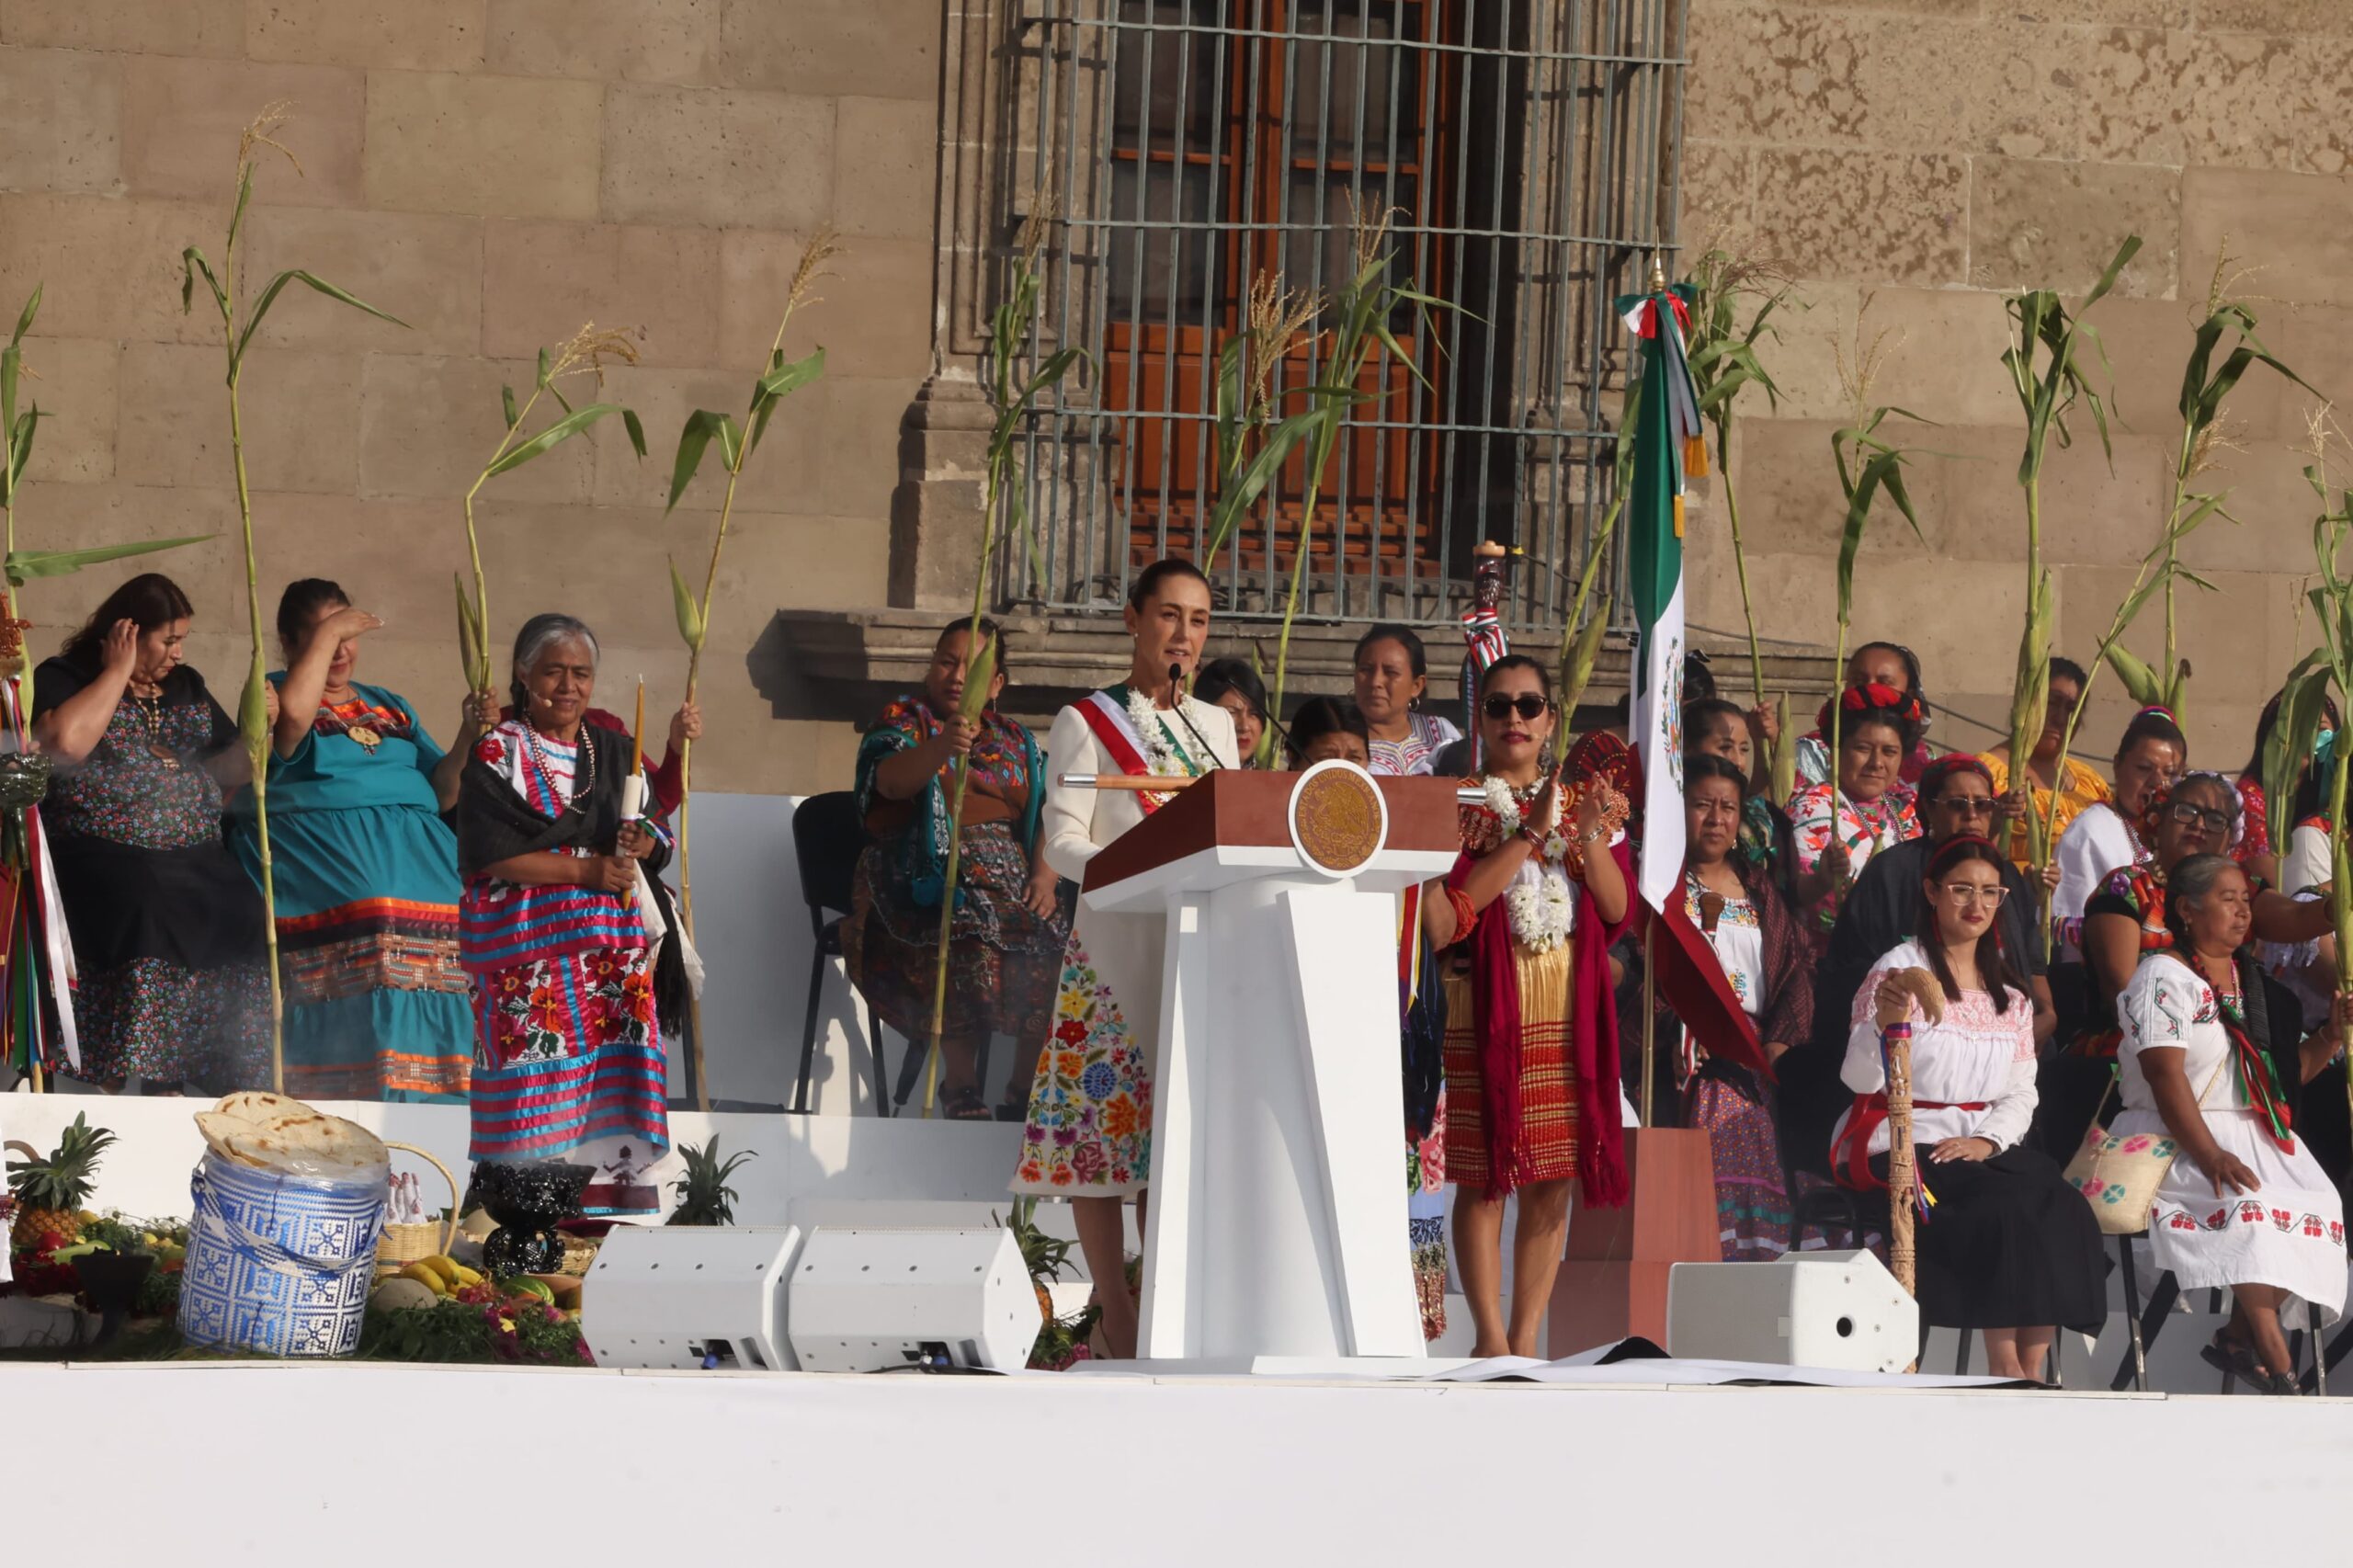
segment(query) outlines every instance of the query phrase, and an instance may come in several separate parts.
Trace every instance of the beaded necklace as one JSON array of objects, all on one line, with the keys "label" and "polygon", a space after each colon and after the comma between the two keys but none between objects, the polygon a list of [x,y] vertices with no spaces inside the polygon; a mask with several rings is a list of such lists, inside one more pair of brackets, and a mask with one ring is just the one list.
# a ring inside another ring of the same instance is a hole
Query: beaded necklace
[{"label": "beaded necklace", "polygon": [[[572,794],[562,808],[564,813],[582,807],[594,784],[596,755],[592,726],[585,721],[580,724]],[[550,796],[562,799],[545,747],[546,744],[533,726],[527,722],[523,726],[532,764],[538,770]]]}]

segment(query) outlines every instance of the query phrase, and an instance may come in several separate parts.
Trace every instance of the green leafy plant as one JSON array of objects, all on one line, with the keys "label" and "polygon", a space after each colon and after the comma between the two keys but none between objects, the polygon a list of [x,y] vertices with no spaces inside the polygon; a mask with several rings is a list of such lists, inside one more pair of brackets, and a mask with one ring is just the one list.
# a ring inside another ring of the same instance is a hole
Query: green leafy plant
[{"label": "green leafy plant", "polygon": [[1100,1308],[1093,1303],[1069,1317],[1057,1317],[1053,1310],[1050,1287],[1072,1270],[1071,1256],[1074,1242],[1049,1235],[1035,1223],[1039,1199],[1031,1196],[1015,1199],[1009,1217],[997,1221],[1013,1233],[1038,1301],[1042,1322],[1027,1363],[1033,1369],[1060,1370],[1079,1358],[1100,1316]]},{"label": "green leafy plant", "polygon": [[[1715,430],[1717,483],[1723,498],[1748,646],[1754,703],[1761,709],[1767,702],[1760,642],[1745,556],[1732,459],[1732,437],[1742,393],[1752,389],[1763,392],[1770,408],[1778,409],[1779,388],[1758,355],[1758,344],[1779,334],[1770,324],[1775,312],[1791,297],[1791,283],[1775,268],[1711,248],[1700,256],[1688,280],[1696,295],[1688,344],[1688,361],[1698,392],[1700,415]],[[1781,737],[1773,751],[1772,772],[1779,777],[1785,755],[1793,768],[1795,736],[1787,722],[1786,697],[1779,702]]]},{"label": "green leafy plant", "polygon": [[2247,371],[2260,364],[2309,392],[2313,390],[2256,337],[2256,318],[2247,302],[2228,297],[2237,278],[2229,271],[2232,260],[2226,244],[2220,250],[2185,371],[2177,405],[2183,426],[2171,471],[2170,496],[2165,527],[2165,636],[2162,664],[2155,670],[2118,644],[2106,649],[2106,659],[2140,706],[2160,705],[2181,717],[2190,666],[2179,654],[2176,591],[2178,540],[2211,516],[2238,521],[2224,509],[2225,494],[2199,494],[2192,486],[2214,466],[2216,453],[2233,447],[2223,418],[2225,401]]},{"label": "green leafy plant", "polygon": [[[475,499],[491,479],[519,467],[586,430],[601,418],[619,413],[637,458],[643,460],[648,449],[638,414],[618,403],[599,402],[574,408],[558,383],[568,378],[589,374],[601,391],[605,363],[634,364],[638,357],[630,332],[597,329],[590,322],[555,349],[540,348],[530,395],[519,404],[512,386],[500,387],[504,428],[498,444],[463,497],[463,515],[473,584],[471,599],[461,578],[456,585],[463,665],[470,691],[493,690],[494,667],[485,582],[474,510]],[[563,414],[526,438],[522,434],[542,397],[553,399]]]},{"label": "green leafy plant", "polygon": [[738,1168],[756,1156],[755,1151],[742,1150],[722,1160],[719,1153],[719,1138],[715,1133],[705,1145],[681,1145],[680,1152],[686,1170],[673,1186],[677,1202],[666,1224],[676,1226],[727,1226],[734,1224],[733,1204],[740,1195],[727,1182]]},{"label": "green leafy plant", "polygon": [[[1029,475],[1015,473],[1020,426],[1036,395],[1056,385],[1086,358],[1082,350],[1066,347],[1054,350],[1024,377],[1022,350],[1036,319],[1042,283],[1040,262],[1054,216],[1051,203],[1040,198],[1017,233],[1007,294],[992,314],[985,373],[986,392],[994,410],[983,482],[981,545],[967,629],[968,666],[962,695],[963,717],[975,719],[986,701],[999,653],[992,640],[984,644],[980,629],[997,542],[1019,533],[1028,542],[1033,578],[1042,579],[1043,565],[1034,529],[1029,526],[1025,494]],[[961,824],[969,782],[969,761],[953,765],[947,856],[943,875],[935,984],[926,1060],[923,1113],[928,1117],[936,1101],[948,984],[951,930],[961,871]]]},{"label": "green leafy plant", "polygon": [[[2026,781],[2033,747],[2043,727],[2048,701],[2051,630],[2055,617],[2055,585],[2042,561],[2040,487],[2051,443],[2071,445],[2070,414],[2080,408],[2090,416],[2105,453],[2113,460],[2105,400],[2085,369],[2085,346],[2097,358],[2106,374],[2106,355],[2097,329],[2084,320],[2084,313],[2113,290],[2120,274],[2143,244],[2138,234],[2127,237],[2072,316],[2055,290],[2029,290],[2006,298],[2010,340],[2001,358],[2024,415],[2027,438],[2018,473],[2027,511],[2027,614],[2016,668],[2010,726],[2009,765],[2014,783]],[[2042,820],[2029,814],[2029,858],[2038,870],[2047,865],[2051,847]]]},{"label": "green leafy plant", "polygon": [[1918,416],[1901,409],[1870,403],[1870,389],[1891,349],[1884,330],[1864,342],[1862,318],[1870,302],[1867,298],[1858,312],[1852,358],[1841,347],[1836,357],[1836,371],[1849,403],[1850,423],[1834,431],[1830,439],[1839,483],[1846,504],[1836,570],[1836,637],[1826,740],[1828,778],[1836,790],[1841,745],[1842,692],[1851,624],[1854,571],[1875,503],[1883,494],[1919,539],[1922,535],[1918,519],[1905,486],[1903,470],[1915,454],[1893,444],[1880,433],[1892,415],[1918,421]]},{"label": "green leafy plant", "polygon": [[306,270],[294,267],[278,272],[249,302],[240,294],[239,255],[258,153],[265,148],[278,151],[300,172],[299,160],[272,136],[287,120],[286,104],[267,106],[240,137],[233,197],[222,267],[216,271],[201,249],[192,245],[183,250],[183,312],[192,310],[196,283],[201,278],[223,324],[232,460],[241,523],[252,653],[239,708],[240,729],[251,772],[269,978],[273,1089],[283,1091],[283,994],[275,918],[274,871],[267,802],[270,731],[265,689],[267,654],[240,404],[241,382],[256,332],[288,285],[298,283],[323,296],[398,326],[406,324]]},{"label": "green leafy plant", "polygon": [[[2302,471],[2322,508],[2313,523],[2316,579],[2308,597],[2318,618],[2323,642],[2318,657],[2307,660],[2291,681],[2293,705],[2319,708],[2324,698],[2310,698],[2296,683],[2334,682],[2341,699],[2353,692],[2353,576],[2348,576],[2343,560],[2344,547],[2353,529],[2353,489],[2340,486],[2331,464],[2331,449],[2342,438],[2325,403],[2310,417],[2312,462]],[[2346,810],[2347,759],[2340,733],[2328,779],[2326,810],[2332,872],[2328,892],[2336,939],[2338,989],[2353,989],[2353,868],[2348,868]],[[2353,1079],[2348,1079],[2348,1096],[2353,1096]]]},{"label": "green leafy plant", "polygon": [[1252,282],[1243,333],[1228,341],[1220,351],[1216,368],[1213,430],[1218,456],[1216,497],[1209,512],[1201,568],[1211,573],[1220,551],[1270,486],[1301,442],[1320,426],[1322,415],[1313,407],[1278,421],[1273,382],[1280,366],[1304,338],[1324,307],[1321,299],[1309,292],[1286,290],[1280,275],[1261,274]]},{"label": "green leafy plant", "polygon": [[[719,568],[744,468],[785,397],[823,377],[826,351],[821,347],[799,360],[787,361],[782,346],[795,310],[815,301],[815,288],[826,276],[825,264],[844,254],[832,229],[822,229],[808,244],[788,286],[784,308],[761,374],[755,380],[743,423],[723,413],[699,409],[687,419],[679,436],[665,515],[675,508],[697,476],[707,451],[716,441],[726,479],[701,596],[697,598],[673,562],[669,567],[677,627],[689,653],[685,697],[694,700],[711,619]],[[681,800],[677,812],[680,919],[690,940],[694,933],[690,836],[692,740],[688,737],[680,753]],[[708,1110],[699,1003],[690,998],[692,1039],[699,1098]]]},{"label": "green leafy plant", "polygon": [[0,523],[5,528],[5,555],[0,555],[0,573],[6,580],[0,593],[0,677],[14,690],[16,713],[23,714],[22,682],[28,666],[23,653],[20,589],[31,579],[65,575],[91,564],[177,548],[210,536],[144,540],[65,551],[20,551],[16,545],[18,500],[38,430],[46,415],[36,399],[22,399],[21,381],[33,373],[24,358],[23,344],[38,316],[45,288],[37,284],[17,317],[11,338],[0,351]]},{"label": "green leafy plant", "polygon": [[1312,556],[1318,499],[1350,409],[1374,397],[1359,389],[1365,368],[1377,350],[1384,350],[1427,388],[1430,382],[1393,335],[1388,323],[1403,306],[1411,305],[1427,319],[1429,311],[1454,308],[1445,301],[1389,280],[1395,254],[1390,244],[1390,211],[1363,210],[1352,193],[1352,260],[1350,276],[1334,293],[1329,305],[1330,351],[1318,369],[1319,382],[1306,391],[1310,406],[1295,438],[1307,447],[1305,485],[1292,568],[1288,584],[1269,698],[1269,715],[1279,718],[1284,710],[1290,639]]},{"label": "green leafy plant", "polygon": [[1615,597],[1604,584],[1610,546],[1631,487],[1636,450],[1635,436],[1640,416],[1639,387],[1630,386],[1617,431],[1610,499],[1594,528],[1563,624],[1556,686],[1562,723],[1569,724],[1590,682],[1610,619]]}]

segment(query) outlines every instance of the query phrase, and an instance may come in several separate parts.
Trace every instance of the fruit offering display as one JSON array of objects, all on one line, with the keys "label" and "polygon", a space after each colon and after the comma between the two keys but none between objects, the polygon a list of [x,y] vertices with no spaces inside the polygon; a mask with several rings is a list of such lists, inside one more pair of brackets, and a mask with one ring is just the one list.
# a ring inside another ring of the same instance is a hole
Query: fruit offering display
[{"label": "fruit offering display", "polygon": [[33,1251],[44,1244],[51,1250],[81,1240],[85,1207],[93,1189],[98,1159],[117,1140],[113,1131],[89,1126],[86,1113],[80,1113],[61,1135],[57,1148],[49,1156],[7,1161],[7,1185],[17,1210],[10,1235],[12,1251]]}]

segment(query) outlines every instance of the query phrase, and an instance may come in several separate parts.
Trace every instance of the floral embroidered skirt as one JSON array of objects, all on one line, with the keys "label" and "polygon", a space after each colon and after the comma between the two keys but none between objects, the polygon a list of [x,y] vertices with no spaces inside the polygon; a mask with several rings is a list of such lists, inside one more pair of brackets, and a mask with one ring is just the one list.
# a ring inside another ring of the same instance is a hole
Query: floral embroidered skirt
[{"label": "floral embroidered skirt", "polygon": [[[2149,1240],[2157,1268],[2173,1272],[2185,1291],[2251,1284],[2274,1286],[2318,1307],[2325,1323],[2341,1316],[2347,1290],[2347,1237],[2342,1200],[2300,1131],[2292,1152],[2282,1150],[2266,1134],[2257,1118],[2244,1109],[2216,1108],[2203,1112],[2209,1131],[2222,1151],[2236,1156],[2255,1173],[2260,1184],[2256,1193],[2215,1196],[2211,1178],[2187,1154],[2177,1155],[2154,1195]],[[2112,1133],[2164,1135],[2164,1121],[2156,1111],[2128,1109],[2117,1116]],[[2302,1313],[2290,1312],[2288,1322],[2300,1324]]]},{"label": "floral embroidered skirt", "polygon": [[[1573,946],[1567,942],[1534,956],[1514,943],[1522,1032],[1518,1065],[1521,1121],[1518,1138],[1523,1183],[1569,1179],[1576,1175],[1578,1102],[1568,1051]],[[1443,1054],[1448,1095],[1447,1175],[1459,1187],[1481,1192],[1488,1182],[1490,1166],[1483,1075],[1470,977],[1450,973],[1447,978],[1448,1024]]]},{"label": "floral embroidered skirt", "polygon": [[1789,1250],[1792,1214],[1771,1109],[1733,1083],[1711,1072],[1704,1074],[1691,1085],[1684,1125],[1707,1131],[1710,1142],[1722,1260],[1727,1262],[1777,1259]]},{"label": "floral embroidered skirt", "polygon": [[[972,824],[963,829],[959,881],[962,894],[952,925],[944,1033],[953,1039],[1004,1033],[1027,1044],[1042,1037],[1050,1027],[1069,925],[1067,917],[1041,920],[1024,903],[1029,862],[1009,822]],[[841,926],[846,967],[853,984],[883,1021],[911,1040],[928,1039],[938,971],[938,904],[918,905],[901,858],[885,845],[874,845],[861,854],[855,875],[851,915]]]},{"label": "floral embroidered skirt", "polygon": [[1017,1192],[1051,1196],[1118,1198],[1139,1192],[1147,1186],[1151,1159],[1153,1090],[1150,1064],[1128,1021],[1120,1000],[1092,962],[1075,930],[1064,949],[1053,1011],[1053,1027],[1039,1060],[1028,1108],[1023,1145],[1011,1188]]},{"label": "floral embroidered skirt", "polygon": [[583,1206],[591,1214],[642,1214],[658,1208],[658,1191],[643,1177],[668,1147],[665,1066],[647,949],[631,946],[529,958],[493,971],[482,982],[475,1006],[479,1038],[472,1086],[472,1160],[506,1162],[562,1158],[600,1166]]},{"label": "floral embroidered skirt", "polygon": [[1441,1086],[1428,1132],[1419,1142],[1407,1142],[1409,1247],[1425,1340],[1432,1343],[1444,1335],[1447,1324],[1445,1296],[1448,1259],[1444,1228],[1445,1210],[1447,1100]]},{"label": "floral embroidered skirt", "polygon": [[267,1087],[270,1081],[269,989],[266,965],[236,962],[210,969],[191,969],[163,958],[141,957],[79,978],[73,1000],[83,1066],[72,1075],[95,1084],[134,1075],[160,1085],[184,1083],[216,1092]]}]

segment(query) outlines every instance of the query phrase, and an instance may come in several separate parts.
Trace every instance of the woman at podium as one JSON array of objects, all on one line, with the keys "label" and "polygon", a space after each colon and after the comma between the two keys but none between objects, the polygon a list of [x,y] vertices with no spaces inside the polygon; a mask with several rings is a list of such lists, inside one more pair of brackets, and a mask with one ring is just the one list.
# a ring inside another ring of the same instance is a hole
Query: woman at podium
[{"label": "woman at podium", "polygon": [[[1090,920],[1083,903],[1064,949],[1050,1030],[1033,1081],[1014,1191],[1072,1199],[1074,1224],[1102,1312],[1102,1331],[1112,1357],[1133,1358],[1138,1329],[1137,1304],[1124,1288],[1123,1202],[1131,1194],[1142,1203],[1150,1171],[1153,1100],[1151,1064],[1156,1051],[1163,957],[1160,937]],[[1047,774],[1187,777],[1239,765],[1233,721],[1222,708],[1183,696],[1181,685],[1196,667],[1208,639],[1212,608],[1209,582],[1190,562],[1168,558],[1148,567],[1133,581],[1124,616],[1134,647],[1129,679],[1061,710],[1049,733]],[[1091,858],[1165,802],[1167,794],[1065,788],[1050,782],[1041,815],[1045,858],[1058,875],[1080,882]]]},{"label": "woman at podium", "polygon": [[[1571,1041],[1575,944],[1608,941],[1629,912],[1628,884],[1610,843],[1627,802],[1604,784],[1584,790],[1566,821],[1552,746],[1560,721],[1545,667],[1525,655],[1506,655],[1488,667],[1480,684],[1478,719],[1487,771],[1475,779],[1488,798],[1462,810],[1463,852],[1452,874],[1424,890],[1425,924],[1436,947],[1456,949],[1468,970],[1448,977],[1444,1063],[1448,1090],[1447,1165],[1458,1189],[1454,1233],[1460,1270],[1475,1327],[1474,1356],[1534,1355],[1563,1250],[1585,1115]],[[1507,1326],[1501,1297],[1501,1233],[1505,1200],[1517,1191],[1520,1209],[1513,1243],[1515,1288]],[[1614,1071],[1592,1115],[1617,1116]]]}]

